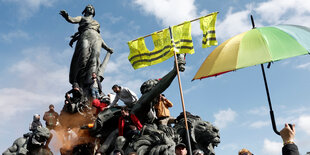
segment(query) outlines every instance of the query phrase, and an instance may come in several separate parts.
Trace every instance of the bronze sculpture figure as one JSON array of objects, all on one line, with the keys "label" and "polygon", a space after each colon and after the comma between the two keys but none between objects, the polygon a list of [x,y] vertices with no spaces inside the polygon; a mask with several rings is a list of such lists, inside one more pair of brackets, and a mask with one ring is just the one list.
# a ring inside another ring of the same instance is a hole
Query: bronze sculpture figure
[{"label": "bronze sculpture figure", "polygon": [[[68,22],[74,24],[79,24],[78,32],[73,35],[70,43],[70,47],[77,39],[77,41],[75,49],[70,66],[69,81],[72,84],[76,82],[82,87],[85,87],[85,82],[91,78],[91,73],[96,73],[100,77],[100,81],[104,80],[103,79],[103,72],[109,59],[111,54],[113,53],[113,49],[109,48],[105,43],[102,38],[100,34],[100,24],[92,18],[95,16],[95,8],[91,5],[87,5],[82,14],[85,16],[70,17],[66,11],[63,10],[59,12],[64,18]],[[107,52],[104,61],[101,63],[99,58],[100,54],[101,48],[104,48]]]}]

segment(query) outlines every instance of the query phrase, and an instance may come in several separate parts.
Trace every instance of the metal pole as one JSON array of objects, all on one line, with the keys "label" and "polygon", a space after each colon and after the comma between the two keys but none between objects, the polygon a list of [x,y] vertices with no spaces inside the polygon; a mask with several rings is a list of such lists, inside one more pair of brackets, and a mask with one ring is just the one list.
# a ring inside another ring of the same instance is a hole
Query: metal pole
[{"label": "metal pole", "polygon": [[280,133],[277,129],[275,121],[274,114],[272,108],[272,106],[270,96],[267,82],[266,78],[263,64],[261,64],[261,67],[263,75],[265,86],[267,95],[268,103],[269,103],[270,115],[273,129],[276,134],[280,135]]},{"label": "metal pole", "polygon": [[[272,125],[273,130],[276,134],[280,135],[280,133],[277,129],[275,121],[274,114],[272,108],[272,106],[270,96],[267,82],[266,78],[263,64],[261,64],[261,67],[264,80],[266,92],[267,94],[268,103],[269,103],[270,114]],[[252,29],[255,29],[255,24],[253,16],[251,14],[250,18],[251,16]]]},{"label": "metal pole", "polygon": [[[190,139],[188,126],[185,107],[184,101],[182,88],[180,76],[179,69],[178,65],[176,52],[176,48],[173,42],[174,50],[175,48],[174,52],[174,56],[176,68],[177,71],[178,81],[180,92],[181,99],[183,111],[185,123],[186,133],[187,137],[187,141],[188,145],[187,146],[189,150],[188,149],[189,155],[192,155],[192,152]],[[173,41],[173,37],[171,27],[169,27],[171,40]]]}]

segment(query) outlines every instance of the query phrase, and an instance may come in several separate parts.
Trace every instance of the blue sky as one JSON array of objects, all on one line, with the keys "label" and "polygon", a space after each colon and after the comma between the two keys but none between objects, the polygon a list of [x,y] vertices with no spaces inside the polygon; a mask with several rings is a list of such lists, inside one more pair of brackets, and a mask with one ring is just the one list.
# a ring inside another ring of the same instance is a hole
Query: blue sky
[{"label": "blue sky", "polygon": [[[139,89],[140,85],[148,79],[162,77],[173,67],[173,59],[150,67],[133,70],[127,58],[129,51],[126,42],[151,33],[215,11],[219,11],[216,29],[219,44],[237,34],[251,29],[250,14],[254,15],[256,26],[265,26],[281,24],[296,24],[310,27],[310,0],[260,0],[256,1],[240,0],[118,0],[110,1],[90,0],[0,0],[0,8],[1,12],[0,25],[0,117],[0,150],[3,151],[12,144],[15,139],[27,132],[34,113],[44,114],[48,109],[48,104],[54,104],[58,113],[63,105],[64,95],[71,87],[68,81],[69,68],[73,50],[69,46],[70,36],[77,31],[77,25],[69,24],[58,14],[60,10],[65,10],[72,16],[79,16],[87,4],[94,4],[96,11],[95,19],[101,24],[101,34],[106,43],[115,51],[112,56],[105,74],[105,79],[102,84],[105,93],[109,93],[113,84],[119,84],[131,88],[140,96]],[[220,128],[221,142],[215,150],[216,154],[221,155],[237,154],[238,150],[246,148],[259,155],[266,154],[281,155],[282,140],[278,135],[274,134],[271,127],[267,100],[260,66],[253,66],[213,78],[191,81],[202,62],[214,48],[201,49],[201,34],[198,22],[193,22],[192,29],[195,53],[187,56],[186,71],[181,74],[186,110],[196,115],[201,116],[203,120],[211,122]],[[295,140],[299,147],[301,155],[310,151],[310,115],[309,92],[310,84],[308,80],[310,76],[310,57],[306,55],[275,62],[266,72],[278,130],[282,129],[285,122],[295,123],[297,132]],[[165,92],[166,97],[175,104],[171,109],[172,115],[176,117],[182,110],[177,80],[177,78]],[[152,49],[151,39],[147,38],[148,48]],[[104,56],[105,50],[100,56]]]}]

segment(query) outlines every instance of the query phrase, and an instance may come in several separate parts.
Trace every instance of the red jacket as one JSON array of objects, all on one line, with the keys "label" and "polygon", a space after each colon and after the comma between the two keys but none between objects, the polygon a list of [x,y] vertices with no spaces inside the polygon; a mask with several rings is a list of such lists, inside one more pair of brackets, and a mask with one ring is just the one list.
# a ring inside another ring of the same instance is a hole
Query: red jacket
[{"label": "red jacket", "polygon": [[95,108],[96,106],[96,115],[100,112],[104,110],[104,108],[108,106],[107,104],[103,103],[101,103],[99,99],[94,99],[92,102],[92,104]]},{"label": "red jacket", "polygon": [[[125,123],[123,116],[122,115],[119,119],[118,125],[119,135],[119,136],[123,136],[123,132]],[[130,114],[130,117],[132,121],[137,128],[139,130],[143,129],[142,128],[142,125],[139,120],[134,114]]]}]

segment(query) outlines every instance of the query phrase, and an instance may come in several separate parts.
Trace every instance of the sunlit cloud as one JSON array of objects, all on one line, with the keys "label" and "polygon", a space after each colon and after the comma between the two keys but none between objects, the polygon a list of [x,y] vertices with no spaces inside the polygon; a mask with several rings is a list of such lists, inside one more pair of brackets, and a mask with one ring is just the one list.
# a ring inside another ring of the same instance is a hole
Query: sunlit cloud
[{"label": "sunlit cloud", "polygon": [[214,124],[220,128],[224,128],[230,123],[234,121],[237,115],[237,113],[229,108],[230,109],[225,110],[221,110],[215,114],[214,113],[215,120]]},{"label": "sunlit cloud", "polygon": [[265,139],[264,142],[262,152],[266,153],[264,154],[280,155],[282,154],[281,152],[283,144],[284,143],[272,141],[268,139]]},{"label": "sunlit cloud", "polygon": [[21,20],[25,20],[32,16],[40,10],[40,7],[49,7],[53,6],[54,3],[58,1],[56,0],[3,0],[1,1],[6,2],[15,3],[18,7],[18,18]]},{"label": "sunlit cloud", "polygon": [[0,36],[2,41],[11,43],[12,41],[17,40],[21,40],[25,39],[26,40],[30,39],[30,36],[28,35],[29,34],[21,30],[15,30],[17,31],[13,31],[6,34],[1,34]]}]

